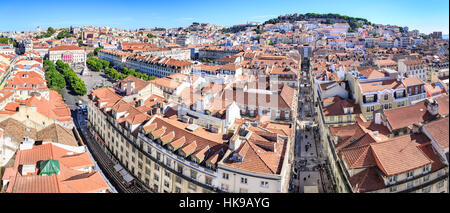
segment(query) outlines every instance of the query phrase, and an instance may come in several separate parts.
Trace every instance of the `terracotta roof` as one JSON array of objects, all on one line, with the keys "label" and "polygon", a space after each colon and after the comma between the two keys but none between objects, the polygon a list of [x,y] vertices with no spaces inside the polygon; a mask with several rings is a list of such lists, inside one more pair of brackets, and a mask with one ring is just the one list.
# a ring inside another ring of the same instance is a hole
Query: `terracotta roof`
[{"label": "terracotta roof", "polygon": [[408,106],[399,108],[392,109],[384,111],[384,114],[392,129],[394,130],[402,128],[407,127],[416,123],[421,123],[432,120],[437,117],[432,115],[427,111],[426,101],[422,101],[412,105]]},{"label": "terracotta roof", "polygon": [[448,149],[449,145],[449,117],[447,117],[424,125],[424,129],[425,128],[432,138],[438,145],[444,149]]},{"label": "terracotta roof", "polygon": [[370,145],[372,149],[379,168],[387,176],[391,176],[395,175],[419,168],[434,162],[419,149],[419,145],[424,144],[430,141],[425,135],[421,134],[412,134],[397,137],[392,139],[385,142],[378,143],[374,143]]},{"label": "terracotta roof", "polygon": [[375,167],[371,167],[366,169],[365,169],[357,174],[356,174],[349,178],[349,180],[355,192],[360,193],[368,192],[378,190],[384,188],[385,188],[384,182],[380,175],[378,173],[378,169]]},{"label": "terracotta roof", "polygon": [[75,45],[60,45],[62,46],[57,46],[49,49],[49,51],[59,51],[74,50],[85,50]]},{"label": "terracotta roof", "polygon": [[[156,116],[154,120],[150,123],[145,124],[143,128],[147,130],[152,129],[148,126],[153,126],[151,127],[155,129],[150,134],[157,136],[161,136],[161,139],[166,139],[171,138],[167,145],[175,150],[182,148],[187,155],[188,158],[190,154],[198,152],[202,150],[207,146],[210,147],[209,149],[207,158],[218,150],[225,149],[226,146],[223,133],[213,133],[207,132],[204,128],[200,127],[194,131],[190,131],[185,129],[192,124],[183,123],[179,121],[168,118],[163,118]],[[191,143],[196,142],[195,146]],[[172,137],[173,133],[176,136]]]},{"label": "terracotta roof", "polygon": [[325,116],[333,116],[348,115],[348,114],[344,112],[344,108],[351,108],[353,109],[353,113],[350,114],[361,114],[361,110],[359,105],[355,103],[356,102],[352,100],[348,100],[338,99],[336,97],[337,101],[323,108],[323,112]]},{"label": "terracotta roof", "polygon": [[368,93],[386,90],[397,89],[405,88],[403,84],[402,83],[395,80],[383,80],[385,81],[370,82],[364,83],[360,83],[361,88],[363,93]]},{"label": "terracotta roof", "polygon": [[[286,150],[287,146],[287,140],[282,139],[278,138],[277,142],[275,143],[276,147],[276,152],[267,150],[254,143],[256,141],[251,139],[256,136],[258,133],[253,133],[249,140],[243,141],[239,149],[232,153],[225,159],[223,161],[223,165],[228,166],[233,168],[247,171],[252,172],[264,174],[280,174],[282,168]],[[232,160],[233,153],[239,153],[243,158],[242,162],[237,162]]]},{"label": "terracotta roof", "polygon": [[403,81],[403,82],[406,87],[418,85],[424,84],[424,82],[417,77],[408,77],[409,78],[405,78]]},{"label": "terracotta roof", "polygon": [[[98,191],[109,189],[108,185],[97,171],[87,172],[77,170],[95,165],[86,152],[70,155],[70,150],[67,150],[50,143],[46,144],[35,146],[31,149],[27,150],[19,150],[14,163],[13,172],[10,171],[8,177],[3,176],[3,180],[9,180],[10,182],[6,191],[8,193],[81,193],[100,192]],[[48,160],[50,159],[59,161],[60,167],[59,174],[45,175],[39,175],[36,173],[30,174],[26,176],[22,176],[19,169],[22,165],[31,164],[35,165],[42,161]],[[14,176],[10,174],[14,172]]]},{"label": "terracotta roof", "polygon": [[439,106],[439,114],[442,116],[448,116],[449,112],[449,96],[447,95],[441,95],[441,96],[435,99]]}]

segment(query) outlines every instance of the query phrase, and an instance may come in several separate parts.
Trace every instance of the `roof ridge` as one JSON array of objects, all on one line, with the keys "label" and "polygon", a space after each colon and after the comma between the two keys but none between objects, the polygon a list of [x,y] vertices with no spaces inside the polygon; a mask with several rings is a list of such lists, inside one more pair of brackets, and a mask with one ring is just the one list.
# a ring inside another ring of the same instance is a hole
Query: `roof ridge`
[{"label": "roof ridge", "polygon": [[[272,173],[277,173],[275,172],[267,165],[265,161],[258,153],[258,151],[253,148],[252,144],[256,146],[256,144],[252,143],[251,142],[247,140],[246,142],[250,144],[249,145],[258,157],[263,163]],[[247,151],[248,153],[248,150]]]}]

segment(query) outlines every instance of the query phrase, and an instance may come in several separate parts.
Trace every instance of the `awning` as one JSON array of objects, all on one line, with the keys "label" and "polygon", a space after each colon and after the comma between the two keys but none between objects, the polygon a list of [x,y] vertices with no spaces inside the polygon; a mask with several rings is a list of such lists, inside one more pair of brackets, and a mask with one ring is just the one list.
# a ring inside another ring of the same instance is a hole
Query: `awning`
[{"label": "awning", "polygon": [[119,171],[123,169],[123,168],[120,164],[116,164],[114,167],[115,170],[119,172]]},{"label": "awning", "polygon": [[135,178],[133,178],[128,174],[125,176],[122,177],[126,180],[125,181],[129,183],[130,182],[134,179]]},{"label": "awning", "polygon": [[122,175],[122,177],[128,176],[127,175],[129,174],[123,169],[118,172]]}]

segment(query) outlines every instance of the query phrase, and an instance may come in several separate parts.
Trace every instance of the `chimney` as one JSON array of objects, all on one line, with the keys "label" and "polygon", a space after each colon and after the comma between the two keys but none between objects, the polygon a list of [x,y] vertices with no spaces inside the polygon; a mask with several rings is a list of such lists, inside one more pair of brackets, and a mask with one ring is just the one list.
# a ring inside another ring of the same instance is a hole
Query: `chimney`
[{"label": "chimney", "polygon": [[[20,150],[28,150],[32,149],[35,142],[33,139],[26,137],[24,137],[24,139],[22,143],[20,144],[19,149]],[[27,127],[27,131],[29,130],[31,133],[31,129],[30,131]]]},{"label": "chimney", "polygon": [[242,140],[244,140],[248,139],[251,135],[252,132],[247,129],[249,123],[244,123],[241,127],[240,129],[237,129],[231,139],[230,138],[229,148],[231,151],[235,151],[240,147]]},{"label": "chimney", "polygon": [[135,82],[131,81],[128,81],[126,84],[126,96],[127,96],[131,95],[135,87]]},{"label": "chimney", "polygon": [[409,127],[412,133],[417,134],[421,132],[421,130],[422,124],[418,123],[415,123],[413,124]]},{"label": "chimney", "polygon": [[436,101],[436,100],[431,99],[427,99],[426,104],[427,102],[427,109],[430,114],[434,116],[438,115],[439,111],[439,105]]},{"label": "chimney", "polygon": [[229,148],[231,151],[235,151],[240,147],[241,141],[241,140],[238,134],[236,134],[230,139]]},{"label": "chimney", "polygon": [[381,113],[376,113],[375,116],[375,124],[376,124],[380,125],[382,122]]},{"label": "chimney", "polygon": [[143,101],[144,100],[140,99],[136,101],[135,107],[141,107],[143,105]]}]

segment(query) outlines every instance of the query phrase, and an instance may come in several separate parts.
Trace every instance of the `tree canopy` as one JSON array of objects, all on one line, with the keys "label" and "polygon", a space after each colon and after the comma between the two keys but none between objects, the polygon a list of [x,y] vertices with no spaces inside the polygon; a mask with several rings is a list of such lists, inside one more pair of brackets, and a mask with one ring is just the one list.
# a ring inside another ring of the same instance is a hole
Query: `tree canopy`
[{"label": "tree canopy", "polygon": [[93,57],[89,57],[86,62],[91,68],[97,71],[102,71],[109,76],[115,80],[122,80],[131,75],[146,81],[156,79],[154,78],[156,77],[152,76],[151,77],[144,73],[139,72],[135,71],[137,70],[125,68],[127,67],[122,68],[120,73],[115,69],[114,68],[110,68],[110,62],[105,60],[103,60]]},{"label": "tree canopy", "polygon": [[280,16],[276,18],[268,20],[263,24],[273,24],[285,22],[304,21],[310,20],[313,19],[322,19],[321,22],[325,24],[333,24],[336,22],[348,23],[349,24],[351,29],[354,30],[362,26],[363,25],[372,25],[372,23],[367,20],[368,19],[351,17],[343,15],[330,13],[326,14],[307,13],[305,14],[292,14]]},{"label": "tree canopy", "polygon": [[40,35],[36,37],[37,39],[46,38],[47,38],[53,35],[56,31],[56,30],[51,27],[49,27],[45,33]]},{"label": "tree canopy", "polygon": [[59,32],[56,38],[59,40],[59,39],[73,37],[74,35],[65,30],[64,30],[60,32]]},{"label": "tree canopy", "polygon": [[7,43],[13,44],[14,47],[17,47],[17,43],[13,40],[10,38],[5,37],[1,36],[0,39],[0,43],[5,44],[9,44]]},{"label": "tree canopy", "polygon": [[74,69],[70,69],[70,66],[66,63],[65,63],[60,60],[56,61],[57,69],[58,69],[60,73],[62,73],[65,79],[69,84],[75,93],[79,95],[83,95],[87,94],[87,91],[86,86],[83,80],[81,80],[73,70]]}]

